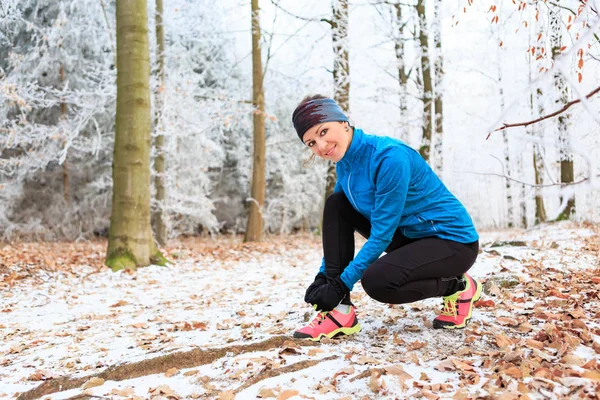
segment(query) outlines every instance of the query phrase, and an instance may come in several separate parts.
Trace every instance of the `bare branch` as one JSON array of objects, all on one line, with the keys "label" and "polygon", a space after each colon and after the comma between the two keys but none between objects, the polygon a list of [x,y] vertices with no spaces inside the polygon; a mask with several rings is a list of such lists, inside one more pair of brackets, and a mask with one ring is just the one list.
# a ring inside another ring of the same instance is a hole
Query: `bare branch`
[{"label": "bare branch", "polygon": [[279,1],[270,0],[273,5],[277,8],[281,10],[285,13],[297,19],[313,22],[319,22],[319,19],[300,16],[289,11],[285,9],[279,5]]},{"label": "bare branch", "polygon": [[[564,112],[568,109],[575,104],[579,103],[582,99],[581,98],[572,101],[566,104],[560,109],[552,113],[533,120],[519,123],[505,124],[501,127],[496,129],[487,135],[486,140],[490,137],[493,132],[501,131],[510,128],[522,126],[525,127],[530,125],[556,116]],[[600,87],[598,87],[584,97],[588,99],[600,92]]]},{"label": "bare branch", "polygon": [[[541,184],[533,184],[519,180],[510,176],[505,174],[493,173],[481,173],[469,171],[458,171],[456,172],[484,176],[494,176],[502,178],[530,187],[534,188],[539,189],[550,187],[555,187],[557,186],[562,187],[566,187],[578,185],[589,181],[589,178],[584,178],[575,182],[565,183]],[[597,177],[600,177],[598,174]]]}]

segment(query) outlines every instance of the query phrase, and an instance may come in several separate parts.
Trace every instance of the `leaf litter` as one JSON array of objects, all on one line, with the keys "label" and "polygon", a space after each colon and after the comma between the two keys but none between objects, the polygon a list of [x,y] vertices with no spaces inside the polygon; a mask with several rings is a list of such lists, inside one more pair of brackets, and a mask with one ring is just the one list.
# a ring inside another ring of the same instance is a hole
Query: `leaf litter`
[{"label": "leaf litter", "polygon": [[[472,274],[485,282],[486,292],[475,308],[473,321],[462,331],[434,331],[429,323],[442,304],[438,298],[407,305],[385,305],[369,299],[358,285],[353,297],[364,330],[356,336],[325,341],[317,347],[302,347],[292,341],[270,348],[239,354],[230,354],[194,368],[171,368],[160,373],[118,381],[90,378],[81,387],[43,397],[59,399],[85,394],[115,398],[276,398],[428,398],[590,398],[600,391],[600,274],[598,229],[592,225],[563,222],[526,231],[514,230],[481,233],[481,252]],[[175,263],[166,268],[153,266],[136,271],[113,273],[101,266],[106,243],[51,244],[37,243],[0,245],[0,339],[0,398],[15,396],[59,377],[85,378],[113,366],[198,348],[211,349],[264,341],[279,334],[289,335],[304,322],[307,306],[302,303],[303,292],[321,262],[319,238],[301,236],[289,238],[272,237],[262,244],[244,244],[234,239],[185,239],[165,249]]]}]

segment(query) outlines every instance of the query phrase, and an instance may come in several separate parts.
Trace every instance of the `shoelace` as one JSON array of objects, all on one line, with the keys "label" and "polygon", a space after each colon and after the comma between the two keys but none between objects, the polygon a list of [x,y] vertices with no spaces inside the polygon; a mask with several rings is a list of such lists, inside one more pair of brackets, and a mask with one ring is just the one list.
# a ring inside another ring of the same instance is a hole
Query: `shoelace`
[{"label": "shoelace", "polygon": [[328,312],[319,312],[315,318],[309,323],[309,327],[314,328],[315,326],[315,322],[318,326],[324,320]]},{"label": "shoelace", "polygon": [[442,315],[456,317],[457,315],[457,309],[456,304],[457,304],[455,299],[448,299],[444,298],[443,301],[443,305],[444,303],[443,309],[441,313]]}]

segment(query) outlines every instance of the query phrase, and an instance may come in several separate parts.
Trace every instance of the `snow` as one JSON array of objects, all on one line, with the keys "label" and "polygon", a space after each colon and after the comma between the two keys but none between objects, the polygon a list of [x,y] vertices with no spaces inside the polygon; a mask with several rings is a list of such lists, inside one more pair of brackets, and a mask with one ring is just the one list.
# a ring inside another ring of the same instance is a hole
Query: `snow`
[{"label": "snow", "polygon": [[[600,380],[597,366],[592,365],[600,349],[597,297],[582,296],[586,289],[572,291],[580,284],[594,284],[576,274],[584,272],[597,277],[598,249],[590,244],[599,237],[593,227],[565,222],[530,229],[482,232],[481,237],[482,250],[471,274],[480,280],[513,277],[515,289],[502,289],[502,294],[482,297],[495,302],[497,307],[475,308],[470,326],[460,331],[433,331],[429,324],[442,302],[437,298],[411,304],[391,306],[372,301],[357,284],[353,296],[363,330],[356,335],[313,346],[299,346],[288,352],[282,346],[238,354],[230,353],[209,363],[176,370],[172,377],[164,372],[120,381],[106,381],[102,385],[84,390],[86,394],[123,398],[111,391],[132,388],[137,397],[153,397],[152,391],[164,384],[180,398],[232,398],[230,392],[263,373],[310,360],[316,364],[261,380],[237,393],[235,399],[254,399],[262,389],[273,389],[274,395],[295,394],[294,398],[340,399],[344,397],[391,398],[397,397],[487,395],[496,379],[509,379],[502,390],[518,394],[518,383],[529,385],[529,398],[542,398],[545,393],[564,395],[572,389],[557,380],[544,387],[539,379],[499,377],[490,373],[489,362],[506,368],[502,357],[520,350],[532,356],[521,343],[547,331],[546,351],[556,363],[579,363],[568,368],[590,376],[568,376],[588,391]],[[278,335],[289,335],[312,314],[302,300],[304,290],[320,266],[321,251],[318,237],[300,237],[285,241],[273,237],[264,245],[223,244],[215,251],[197,252],[190,248],[180,251],[177,262],[167,267],[152,266],[133,272],[117,272],[85,266],[48,272],[1,287],[0,317],[0,397],[12,397],[43,384],[42,379],[91,376],[113,366],[194,349],[210,349],[261,342]],[[579,343],[560,350],[552,347],[551,324],[578,337]],[[568,311],[586,324],[587,329],[572,325],[568,318],[543,321],[541,311],[563,315]],[[412,378],[402,382],[399,377],[383,370],[392,365],[401,366]],[[80,387],[43,397],[62,400],[83,393]],[[556,274],[556,294],[534,288]],[[458,367],[440,368],[440,362],[454,360],[470,363],[472,372]],[[496,343],[498,333],[514,339],[511,349],[501,349]],[[510,325],[512,317],[523,327],[526,322],[532,325],[528,333]],[[352,374],[333,375],[345,368],[353,368]],[[560,287],[562,279],[571,279],[571,285]],[[530,373],[543,367],[533,362]],[[562,359],[563,353],[572,355],[570,362]],[[525,240],[525,246],[506,243]],[[537,273],[540,263],[548,274]]]}]

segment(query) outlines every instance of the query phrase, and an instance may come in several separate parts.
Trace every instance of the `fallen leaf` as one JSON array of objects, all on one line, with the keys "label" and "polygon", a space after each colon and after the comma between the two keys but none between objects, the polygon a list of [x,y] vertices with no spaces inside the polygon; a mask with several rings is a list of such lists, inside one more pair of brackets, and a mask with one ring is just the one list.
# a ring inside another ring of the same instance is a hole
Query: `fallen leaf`
[{"label": "fallen leaf", "polygon": [[276,399],[279,400],[286,400],[290,398],[299,394],[299,391],[295,390],[285,390],[278,395]]},{"label": "fallen leaf", "polygon": [[169,378],[177,374],[180,371],[176,368],[171,368],[167,370],[167,372],[163,375],[168,378]]},{"label": "fallen leaf", "polygon": [[257,397],[262,398],[274,398],[277,396],[272,388],[264,388],[264,387],[260,389],[257,395]]},{"label": "fallen leaf", "polygon": [[379,393],[381,386],[380,382],[379,381],[380,373],[376,370],[372,370],[371,373],[369,380],[368,385],[372,392],[377,393]]},{"label": "fallen leaf", "polygon": [[101,378],[93,377],[84,383],[81,387],[82,389],[86,389],[90,388],[104,385],[105,381],[105,380]]}]

